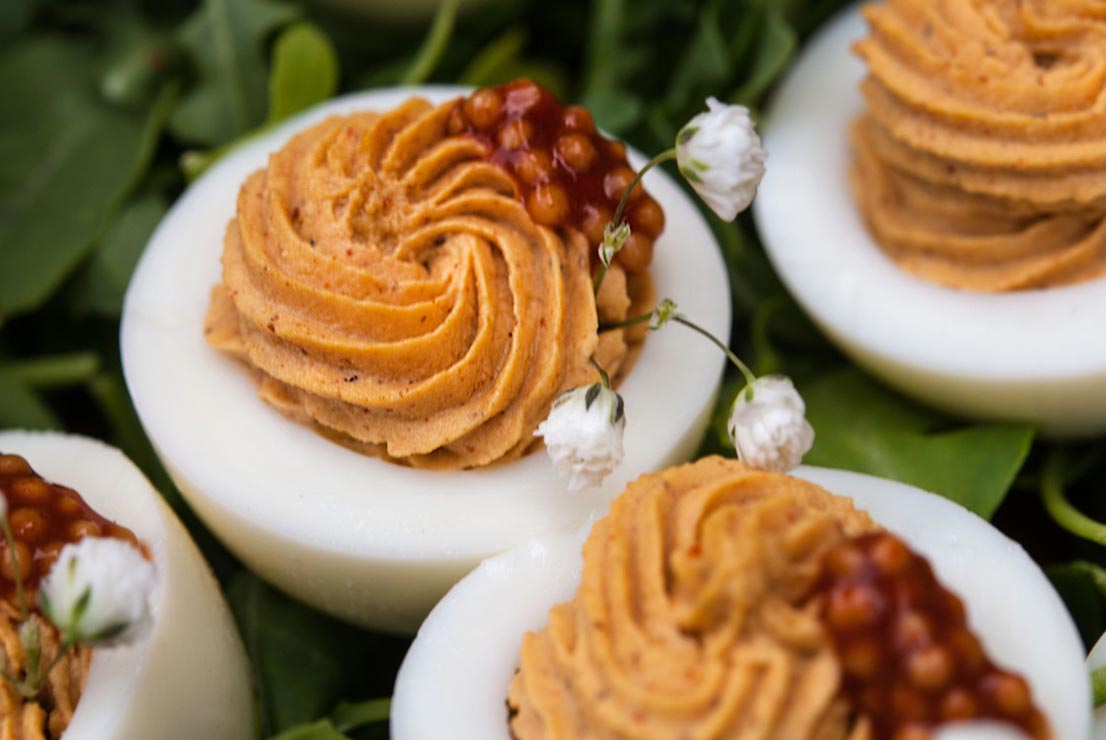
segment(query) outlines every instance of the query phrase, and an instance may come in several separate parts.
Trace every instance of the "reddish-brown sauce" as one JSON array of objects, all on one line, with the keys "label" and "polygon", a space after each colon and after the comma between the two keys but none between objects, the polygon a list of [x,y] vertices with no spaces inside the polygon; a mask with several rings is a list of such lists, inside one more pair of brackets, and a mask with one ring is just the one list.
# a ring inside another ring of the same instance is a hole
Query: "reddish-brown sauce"
[{"label": "reddish-brown sauce", "polygon": [[1010,722],[1034,739],[1045,740],[1051,737],[1046,719],[1033,702],[1029,686],[1022,677],[994,665],[968,626],[962,601],[938,582],[928,562],[892,535],[876,532],[845,541],[826,553],[816,593],[820,601],[821,614],[843,666],[843,691],[856,710],[869,718],[875,740],[921,740],[942,723],[959,720],[982,719]]},{"label": "reddish-brown sauce", "polygon": [[[87,536],[111,537],[126,541],[144,550],[133,532],[110,521],[95,512],[73,489],[47,482],[35,472],[24,458],[13,454],[0,454],[0,491],[7,500],[8,518],[13,534],[19,568],[28,595],[33,595],[39,582],[49,571],[65,544],[75,542]],[[16,597],[13,565],[7,542],[0,538],[0,597],[14,604]]]},{"label": "reddish-brown sauce", "polygon": [[[495,87],[481,89],[457,103],[449,118],[449,134],[473,136],[487,144],[489,160],[513,175],[520,198],[536,222],[551,227],[575,227],[595,246],[601,242],[605,225],[611,220],[619,200],[636,173],[628,164],[625,145],[599,135],[589,111],[579,106],[563,106],[549,91],[535,82],[523,79]],[[646,269],[651,261],[654,241],[663,230],[665,217],[658,203],[638,184],[631,193],[623,217],[631,226],[632,233],[615,260],[631,273]],[[593,264],[599,258],[592,252]]]}]

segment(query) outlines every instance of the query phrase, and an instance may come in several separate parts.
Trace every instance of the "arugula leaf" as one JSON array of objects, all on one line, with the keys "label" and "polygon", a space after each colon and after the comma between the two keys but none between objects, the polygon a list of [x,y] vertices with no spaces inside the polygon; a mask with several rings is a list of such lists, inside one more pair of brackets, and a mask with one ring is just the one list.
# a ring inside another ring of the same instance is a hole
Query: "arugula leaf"
[{"label": "arugula leaf", "polygon": [[948,429],[948,419],[909,402],[852,368],[817,379],[802,388],[808,417],[816,432],[815,446],[804,460],[809,464],[852,470],[905,482],[947,497],[988,520],[1003,500],[1028,453],[1034,436],[1034,428],[1024,425],[980,425]]},{"label": "arugula leaf", "polygon": [[281,32],[274,45],[272,56],[272,68],[269,79],[269,111],[267,123],[273,124],[331,97],[337,90],[339,73],[337,53],[327,36],[313,24],[302,22],[291,26]]},{"label": "arugula leaf", "polygon": [[348,740],[347,732],[373,724],[385,722],[389,719],[390,707],[390,699],[376,699],[356,704],[342,703],[335,710],[330,717],[314,722],[295,726],[272,738],[272,740]]},{"label": "arugula leaf", "polygon": [[168,88],[145,116],[106,106],[96,97],[90,71],[95,59],[84,46],[47,35],[8,49],[0,60],[0,89],[4,90],[4,102],[0,110],[0,316],[27,312],[44,303],[90,251],[122,200],[149,165],[173,95]]},{"label": "arugula leaf", "polygon": [[125,292],[135,266],[154,230],[168,209],[165,199],[157,193],[144,193],[126,205],[112,223],[91,258],[77,274],[67,293],[67,299],[71,308],[78,313],[93,313],[109,317],[119,317]]},{"label": "arugula leaf", "polygon": [[349,740],[348,736],[338,731],[329,719],[323,719],[312,723],[298,725],[278,734],[273,736],[270,740]]},{"label": "arugula leaf", "polygon": [[59,430],[64,428],[60,420],[29,385],[15,377],[0,366],[0,397],[3,401],[0,405],[0,428],[12,428],[38,430]]},{"label": "arugula leaf", "polygon": [[1085,646],[1089,649],[1096,642],[1106,629],[1106,569],[1086,561],[1076,561],[1066,564],[1049,566],[1044,571],[1061,597],[1077,626]]},{"label": "arugula leaf", "polygon": [[173,112],[169,130],[179,139],[195,144],[213,146],[230,141],[260,124],[265,119],[267,81],[263,43],[275,31],[299,17],[299,8],[274,0],[206,0],[186,23],[181,32],[181,43],[191,56],[197,75],[196,82]]}]

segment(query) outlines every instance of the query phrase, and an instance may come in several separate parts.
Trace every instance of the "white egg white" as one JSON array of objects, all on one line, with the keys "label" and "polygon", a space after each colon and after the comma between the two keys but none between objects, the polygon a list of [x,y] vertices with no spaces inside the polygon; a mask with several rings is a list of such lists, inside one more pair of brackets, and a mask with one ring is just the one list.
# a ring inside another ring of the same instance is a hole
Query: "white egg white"
[{"label": "white egg white", "polygon": [[[840,495],[849,496],[876,521],[903,538],[930,561],[939,579],[964,600],[972,627],[996,663],[1025,675],[1057,738],[1080,740],[1087,738],[1090,726],[1089,687],[1080,639],[1068,612],[1042,572],[1021,547],[982,519],[946,499],[897,482],[854,473],[803,466],[794,473]],[[446,736],[456,740],[508,740],[505,701],[507,687],[516,669],[523,633],[546,626],[549,608],[572,597],[579,583],[582,545],[591,526],[536,538],[485,562],[450,591],[424,622],[401,667],[393,696],[391,729],[394,740],[427,740]],[[942,736],[943,740],[964,740],[954,724]],[[971,733],[987,733],[986,728],[972,728]]]},{"label": "white egg white", "polygon": [[208,566],[180,522],[136,466],[118,450],[94,439],[53,433],[0,431],[0,452],[22,455],[45,480],[75,489],[97,513],[131,530],[149,547],[158,576],[152,632],[132,645],[94,650],[88,680],[63,740],[131,740],[139,737],[172,740],[242,740],[253,736],[252,698],[246,657],[229,611]]},{"label": "white egg white", "polygon": [[[242,182],[294,133],[328,115],[366,109],[387,110],[416,94],[438,103],[466,93],[462,88],[425,87],[388,89],[347,96],[323,105],[231,152],[182,196],[152,237],[128,289],[122,324],[121,347],[127,384],[146,431],[187,500],[219,538],[252,569],[297,598],[352,622],[384,630],[413,631],[435,602],[458,579],[485,558],[541,533],[579,524],[639,474],[689,458],[705,428],[725,359],[715,346],[676,324],[650,335],[635,367],[621,386],[627,417],[624,462],[600,489],[569,494],[545,454],[537,453],[511,463],[465,472],[431,472],[406,468],[355,453],[288,419],[256,397],[256,383],[240,365],[205,344],[202,326],[212,287],[220,281],[222,242]],[[656,245],[652,272],[658,297],[669,297],[717,337],[730,336],[730,301],[726,269],[710,230],[694,204],[665,173],[651,172],[644,184],[666,211],[666,230]]]},{"label": "white egg white", "polygon": [[864,63],[850,52],[850,44],[868,33],[856,5],[829,24],[807,46],[771,104],[764,128],[769,167],[754,204],[757,225],[769,255],[791,293],[827,335],[858,363],[900,390],[953,413],[978,418],[1038,423],[1046,434],[1067,436],[1106,432],[1106,343],[1093,341],[1106,323],[1106,280],[1045,290],[989,294],[960,291],[928,283],[905,272],[880,250],[866,229],[848,188],[849,147],[846,129],[864,105],[858,86],[865,73]]}]

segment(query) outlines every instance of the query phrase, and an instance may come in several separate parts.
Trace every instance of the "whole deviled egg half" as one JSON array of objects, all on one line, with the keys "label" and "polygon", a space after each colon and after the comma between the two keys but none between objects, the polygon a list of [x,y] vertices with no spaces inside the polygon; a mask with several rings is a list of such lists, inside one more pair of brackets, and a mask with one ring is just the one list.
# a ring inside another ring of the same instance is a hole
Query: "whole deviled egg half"
[{"label": "whole deviled egg half", "polygon": [[988,0],[967,5],[952,1],[892,0],[849,8],[814,37],[773,99],[765,123],[765,144],[772,162],[755,205],[756,222],[766,248],[786,286],[827,335],[857,362],[906,393],[957,414],[1003,421],[1032,422],[1052,436],[1090,435],[1106,431],[1106,344],[1090,341],[1106,320],[1106,159],[1101,132],[1106,128],[1101,68],[1106,22],[1093,4]]},{"label": "whole deviled egg half", "polygon": [[899,483],[847,472],[803,467],[793,477],[750,470],[731,460],[714,457],[641,477],[613,502],[609,516],[581,528],[536,538],[486,562],[455,586],[428,617],[404,661],[394,693],[391,731],[396,740],[603,737],[944,738],[1089,738],[1089,690],[1080,640],[1067,611],[1043,574],[1020,547],[981,519],[947,500]]},{"label": "whole deviled egg half", "polygon": [[[245,654],[215,579],[184,528],[138,469],[120,451],[92,439],[53,433],[0,431],[0,481],[17,550],[28,604],[44,603],[35,594],[47,589],[46,580],[57,575],[49,569],[59,556],[65,560],[69,542],[86,543],[88,537],[112,538],[136,545],[152,566],[153,584],[148,628],[119,644],[71,649],[52,671],[38,698],[22,700],[6,682],[2,688],[6,696],[3,726],[17,737],[63,738],[67,740],[128,740],[132,738],[239,740],[253,735],[252,695]],[[10,672],[28,669],[17,632],[22,621],[11,567],[3,571],[3,621],[5,664]],[[39,623],[44,655],[53,655],[60,637],[35,609],[29,618]],[[91,586],[88,614],[105,613],[102,595]],[[131,580],[128,574],[109,570],[112,579]]]},{"label": "whole deviled egg half", "polygon": [[[480,561],[536,535],[578,525],[639,474],[689,458],[705,429],[725,357],[710,343],[680,327],[647,333],[645,326],[596,330],[648,312],[664,296],[717,337],[730,335],[730,302],[725,268],[708,226],[682,190],[662,172],[650,173],[629,197],[625,213],[633,231],[594,295],[602,231],[643,159],[599,133],[586,109],[563,105],[537,84],[524,80],[473,92],[455,87],[398,88],[351,95],[320,106],[231,152],[186,192],[153,235],[129,287],[122,324],[122,353],[127,383],[144,426],[171,475],[205,523],[251,568],[295,597],[351,621],[380,629],[412,632],[441,594]],[[608,373],[625,404],[623,461],[599,487],[570,493],[534,434],[560,393],[599,382],[592,359]]]}]

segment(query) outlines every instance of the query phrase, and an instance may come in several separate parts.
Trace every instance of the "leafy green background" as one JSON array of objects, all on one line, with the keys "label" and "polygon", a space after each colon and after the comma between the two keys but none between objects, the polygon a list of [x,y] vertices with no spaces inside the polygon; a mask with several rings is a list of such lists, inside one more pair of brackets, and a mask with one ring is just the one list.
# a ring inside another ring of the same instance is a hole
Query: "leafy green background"
[{"label": "leafy green background", "polygon": [[[133,413],[121,376],[117,337],[119,313],[130,273],[150,233],[186,184],[237,141],[337,92],[424,81],[487,85],[529,75],[566,100],[587,103],[602,126],[650,153],[669,147],[677,131],[709,94],[758,108],[805,40],[844,0],[598,0],[550,3],[539,0],[446,1],[433,17],[409,19],[341,11],[338,0],[2,0],[0,18],[0,427],[67,429],[107,439],[140,464],[189,526],[224,587],[253,663],[258,712],[264,736],[307,739],[386,736],[386,701],[408,639],[358,631],[290,600],[244,569],[212,538],[187,508],[161,468]],[[735,321],[731,344],[759,373],[786,372],[798,381],[819,437],[807,461],[897,478],[940,493],[991,519],[1045,565],[1090,644],[1106,626],[1106,574],[1102,549],[1106,532],[1092,517],[1106,516],[1106,502],[1099,494],[1106,477],[1103,439],[1062,446],[1037,442],[1029,426],[966,424],[911,403],[850,366],[822,337],[787,295],[762,253],[748,216],[728,225],[708,215],[729,266]],[[739,380],[729,377],[702,451],[728,451],[723,421]]]}]

